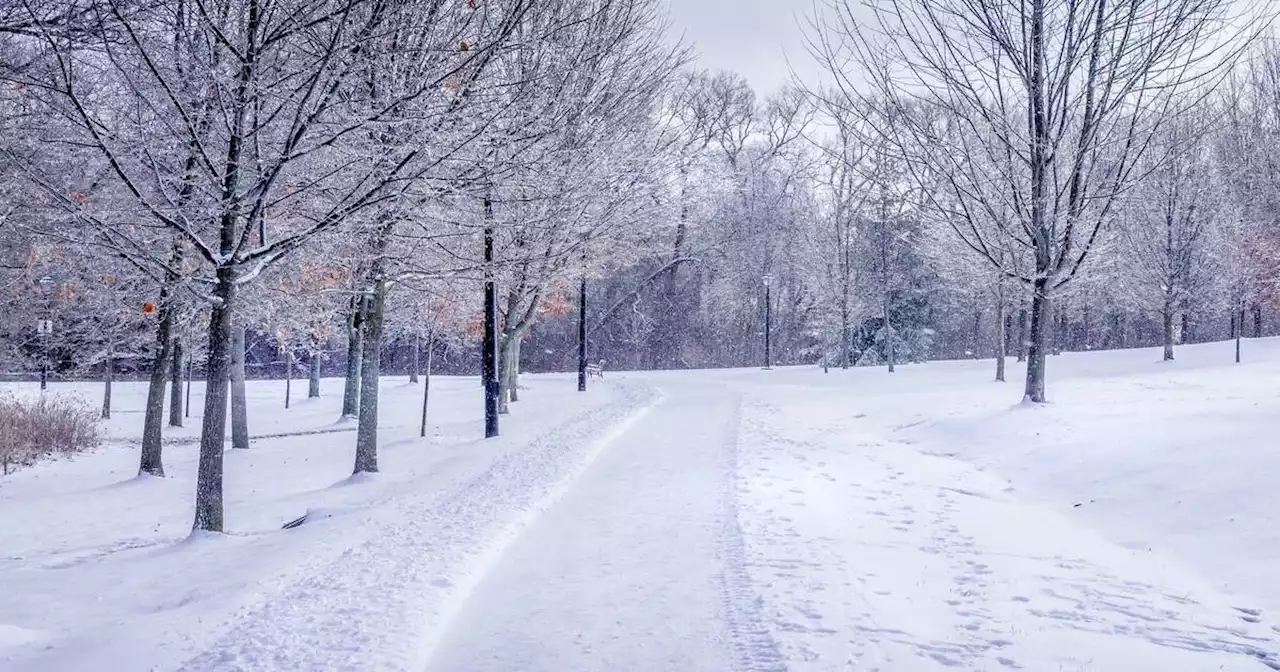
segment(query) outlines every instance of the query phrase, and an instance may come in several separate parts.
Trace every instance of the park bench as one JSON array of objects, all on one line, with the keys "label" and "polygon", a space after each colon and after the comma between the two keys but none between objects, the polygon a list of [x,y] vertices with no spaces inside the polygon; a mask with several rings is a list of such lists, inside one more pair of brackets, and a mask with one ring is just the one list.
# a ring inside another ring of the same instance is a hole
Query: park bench
[{"label": "park bench", "polygon": [[585,372],[587,377],[596,377],[603,378],[605,360],[601,359],[598,363],[591,364],[587,364]]}]

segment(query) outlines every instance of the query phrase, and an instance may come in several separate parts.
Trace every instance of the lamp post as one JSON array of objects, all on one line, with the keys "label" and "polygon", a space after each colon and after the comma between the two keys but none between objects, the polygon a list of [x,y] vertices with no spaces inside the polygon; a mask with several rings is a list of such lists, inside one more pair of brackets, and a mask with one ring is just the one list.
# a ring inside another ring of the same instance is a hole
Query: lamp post
[{"label": "lamp post", "polygon": [[764,369],[771,370],[771,290],[772,276],[769,274],[764,274],[762,279],[765,290],[765,317],[764,340],[765,364]]},{"label": "lamp post", "polygon": [[53,284],[53,279],[48,276],[43,276],[38,281],[43,296],[45,300],[45,317],[39,321],[37,329],[40,340],[41,355],[40,382],[40,388],[43,393],[47,389],[48,375],[48,341],[52,331],[52,322],[51,318],[52,308],[50,290]]}]

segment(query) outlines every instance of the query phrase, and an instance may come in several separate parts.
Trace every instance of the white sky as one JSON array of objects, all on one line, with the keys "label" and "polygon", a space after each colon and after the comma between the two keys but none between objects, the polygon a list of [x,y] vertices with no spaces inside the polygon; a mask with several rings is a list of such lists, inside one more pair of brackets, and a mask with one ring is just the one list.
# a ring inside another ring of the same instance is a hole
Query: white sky
[{"label": "white sky", "polygon": [[694,47],[698,55],[698,66],[715,70],[732,70],[744,76],[762,97],[771,93],[790,80],[788,60],[803,78],[812,79],[815,75],[815,67],[806,50],[802,27],[814,6],[813,0],[665,0],[668,7],[671,33],[677,38],[682,37]]}]

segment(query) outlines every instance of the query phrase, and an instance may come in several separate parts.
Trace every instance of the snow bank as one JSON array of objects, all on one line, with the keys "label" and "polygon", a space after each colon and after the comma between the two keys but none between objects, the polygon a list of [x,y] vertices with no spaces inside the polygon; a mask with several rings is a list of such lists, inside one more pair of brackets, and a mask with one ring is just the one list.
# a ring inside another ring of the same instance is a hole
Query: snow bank
[{"label": "snow bank", "polygon": [[[254,441],[249,451],[228,451],[226,485],[228,534],[190,536],[197,446],[179,442],[165,446],[166,478],[137,478],[136,423],[140,422],[144,386],[116,383],[119,408],[108,428],[117,441],[74,460],[39,465],[0,482],[0,660],[6,670],[98,670],[106,659],[119,669],[375,669],[423,657],[421,633],[440,626],[438,609],[467,579],[475,561],[565,478],[584,456],[588,439],[643,402],[643,392],[606,384],[580,395],[570,377],[529,377],[527,393],[504,421],[504,437],[482,442],[479,386],[473,378],[433,378],[430,438],[416,437],[421,387],[384,380],[381,474],[352,480],[353,432],[312,434],[332,428],[339,415],[341,380],[324,380],[324,397],[283,409],[279,382],[249,383],[251,432],[291,435]],[[310,511],[310,522],[293,531],[280,525]],[[168,431],[177,438],[199,430]]]}]

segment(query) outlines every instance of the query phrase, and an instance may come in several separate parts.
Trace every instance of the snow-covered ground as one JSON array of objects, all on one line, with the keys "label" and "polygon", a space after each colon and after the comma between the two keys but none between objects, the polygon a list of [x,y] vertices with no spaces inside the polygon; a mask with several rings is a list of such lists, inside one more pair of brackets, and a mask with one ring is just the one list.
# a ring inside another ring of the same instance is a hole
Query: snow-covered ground
[{"label": "snow-covered ground", "polygon": [[[431,437],[416,438],[421,388],[395,378],[384,381],[382,474],[352,481],[353,434],[336,422],[341,381],[325,380],[325,397],[283,410],[280,383],[250,382],[253,434],[284,434],[227,454],[228,535],[189,537],[196,446],[180,439],[166,446],[166,479],[135,479],[141,385],[119,385],[108,445],[91,454],[23,470],[0,481],[0,669],[9,670],[827,670],[1280,670],[1280,492],[1276,438],[1280,419],[1280,340],[1246,342],[1244,365],[1233,365],[1229,343],[1180,348],[1177,362],[1161,364],[1156,350],[1061,355],[1050,360],[1050,405],[1018,405],[1020,368],[1011,365],[1009,384],[992,383],[990,361],[824,372],[815,368],[614,374],[582,395],[568,376],[530,376],[500,439],[480,441],[479,384],[468,378],[433,379]],[[293,531],[279,526],[306,510],[310,521]],[[171,436],[192,438],[199,430],[195,418]]]}]

